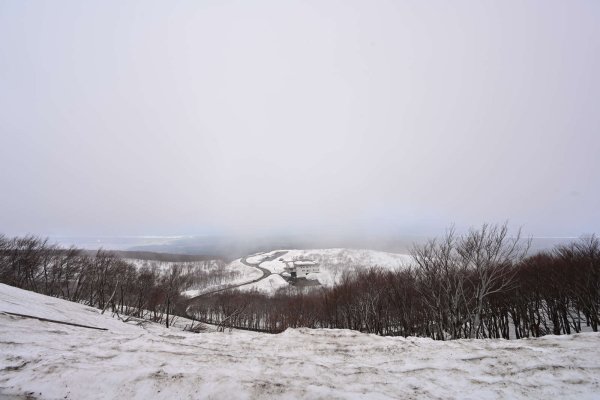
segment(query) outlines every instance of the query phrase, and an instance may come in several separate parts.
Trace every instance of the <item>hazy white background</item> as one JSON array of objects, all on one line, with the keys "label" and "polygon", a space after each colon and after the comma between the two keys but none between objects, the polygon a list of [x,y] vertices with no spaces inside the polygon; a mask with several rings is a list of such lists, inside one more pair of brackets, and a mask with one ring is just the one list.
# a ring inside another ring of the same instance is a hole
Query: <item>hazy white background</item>
[{"label": "hazy white background", "polygon": [[84,235],[318,232],[394,232],[435,234],[453,221],[460,227],[508,219],[532,235],[568,236],[600,230],[600,1],[190,1],[0,1],[0,231],[9,234],[27,233]]}]

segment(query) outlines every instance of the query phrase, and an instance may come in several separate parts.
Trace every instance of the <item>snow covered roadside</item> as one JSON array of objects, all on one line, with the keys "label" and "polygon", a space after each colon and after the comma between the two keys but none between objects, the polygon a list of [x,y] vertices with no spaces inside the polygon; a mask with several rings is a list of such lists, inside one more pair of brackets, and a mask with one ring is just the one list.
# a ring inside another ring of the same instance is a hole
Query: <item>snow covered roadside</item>
[{"label": "snow covered roadside", "polygon": [[189,297],[194,297],[201,294],[251,281],[262,277],[262,272],[256,268],[251,267],[242,263],[240,258],[224,265],[220,260],[178,262],[131,259],[126,259],[126,261],[131,263],[139,269],[144,267],[148,268],[155,269],[161,273],[168,273],[174,265],[180,266],[185,274],[189,274],[193,276],[197,274],[212,274],[214,280],[204,280],[201,285],[195,284],[180,294]]},{"label": "snow covered roadside", "polygon": [[276,253],[277,251],[278,250],[273,250],[275,251],[257,253],[246,257],[246,261],[250,263],[251,264],[259,264]]},{"label": "snow covered roadside", "polygon": [[259,269],[243,264],[240,259],[237,259],[223,267],[221,271],[235,273],[236,278],[227,280],[218,284],[211,284],[199,289],[193,289],[182,292],[182,295],[189,297],[194,297],[199,295],[205,293],[250,281],[260,278],[263,274]]},{"label": "snow covered roadside", "polygon": [[0,313],[0,396],[19,396],[44,399],[100,399],[115,398],[144,399],[203,398],[209,399],[296,398],[414,398],[475,399],[504,398],[541,399],[554,398],[595,399],[600,388],[600,334],[583,334],[516,341],[494,340],[467,340],[440,342],[418,338],[386,338],[343,330],[290,330],[278,335],[247,332],[191,334],[153,325],[144,327],[128,325],[79,305],[16,289],[0,284],[0,311],[24,312],[43,317],[69,320],[110,329],[101,331],[20,318]]},{"label": "snow covered roadside", "polygon": [[238,287],[240,291],[247,291],[256,290],[263,293],[271,295],[281,288],[289,287],[289,283],[283,279],[280,275],[273,274],[264,279],[257,282],[242,286]]},{"label": "snow covered roadside", "polygon": [[28,315],[61,321],[102,328],[110,330],[127,331],[136,332],[135,328],[120,321],[116,318],[111,317],[109,311],[101,315],[101,310],[80,304],[23,290],[0,283],[0,312],[7,312]]}]

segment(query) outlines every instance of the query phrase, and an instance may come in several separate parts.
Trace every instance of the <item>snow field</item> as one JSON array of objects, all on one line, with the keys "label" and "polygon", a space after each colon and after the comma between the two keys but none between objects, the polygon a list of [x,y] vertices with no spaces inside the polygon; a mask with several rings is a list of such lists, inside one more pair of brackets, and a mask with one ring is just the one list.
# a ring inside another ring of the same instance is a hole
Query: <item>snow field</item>
[{"label": "snow field", "polygon": [[274,294],[278,290],[289,286],[288,282],[283,279],[280,275],[273,274],[262,280],[251,284],[245,285],[240,287],[239,290],[243,291],[247,291],[256,290],[263,293],[270,294]]},{"label": "snow field", "polygon": [[[261,263],[261,267],[269,269],[272,273],[283,273],[286,263],[278,259],[281,258],[285,261],[306,259],[315,261],[319,264],[320,272],[316,274],[311,274],[310,278],[319,280],[322,285],[331,287],[340,281],[344,271],[353,271],[373,267],[379,267],[387,269],[394,269],[408,267],[412,262],[412,258],[408,255],[391,253],[369,250],[335,248],[333,249],[289,250],[285,254],[272,261],[265,261]],[[275,253],[276,252],[266,253],[268,255]]]},{"label": "snow field", "polygon": [[[98,399],[117,398],[140,399],[207,398],[256,399],[260,398],[309,399],[319,398],[414,399],[426,398],[461,399],[545,399],[550,398],[595,399],[600,385],[600,334],[592,333],[524,340],[465,340],[438,342],[429,339],[380,337],[346,330],[321,330],[297,329],[274,335],[246,332],[192,334],[151,324],[136,326],[123,323],[88,307],[0,285],[0,397],[18,396],[45,399]],[[9,310],[108,328],[101,331],[14,317],[1,312]]]},{"label": "snow field", "polygon": [[184,291],[181,295],[192,297],[215,290],[239,284],[257,279],[262,276],[262,272],[256,268],[248,266],[242,263],[240,259],[237,259],[221,268],[224,273],[231,272],[235,273],[236,278],[226,280],[218,284],[210,284],[200,288],[196,288]]}]

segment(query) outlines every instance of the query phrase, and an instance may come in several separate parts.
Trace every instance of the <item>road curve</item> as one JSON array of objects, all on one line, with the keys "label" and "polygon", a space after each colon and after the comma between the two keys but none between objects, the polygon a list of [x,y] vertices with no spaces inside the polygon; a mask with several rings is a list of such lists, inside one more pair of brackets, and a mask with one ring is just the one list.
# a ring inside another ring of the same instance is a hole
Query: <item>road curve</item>
[{"label": "road curve", "polygon": [[260,264],[265,261],[269,261],[279,257],[288,252],[286,251],[284,252],[278,252],[264,259],[258,263],[251,263],[247,260],[248,256],[241,258],[240,261],[245,265],[259,269],[263,275],[259,278],[238,284],[230,285],[223,288],[218,289],[203,293],[197,296],[191,298],[185,303],[184,307],[184,313],[188,318],[193,319],[193,317],[188,312],[189,307],[195,302],[205,296],[227,290],[229,290],[250,284],[258,282],[270,276],[272,272],[266,268],[260,267]]},{"label": "road curve", "polygon": [[240,261],[245,265],[259,269],[263,274],[263,276],[253,281],[242,284],[243,285],[257,282],[266,278],[270,275],[273,273],[269,270],[260,266],[261,263],[270,259],[270,257],[265,258],[265,259],[258,263],[254,264],[247,261],[247,257],[243,257]]}]

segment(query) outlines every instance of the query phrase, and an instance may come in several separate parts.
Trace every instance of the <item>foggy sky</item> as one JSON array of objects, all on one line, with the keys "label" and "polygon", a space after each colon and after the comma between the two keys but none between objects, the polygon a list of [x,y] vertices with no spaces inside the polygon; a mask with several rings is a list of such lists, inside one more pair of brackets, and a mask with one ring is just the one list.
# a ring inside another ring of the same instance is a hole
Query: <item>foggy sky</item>
[{"label": "foggy sky", "polygon": [[230,233],[242,234],[368,232],[438,233],[453,221],[459,227],[507,220],[536,236],[571,236],[600,231],[600,1],[238,1],[100,1],[94,2],[1,0],[0,11],[0,231],[6,234],[95,235],[152,235]]}]

